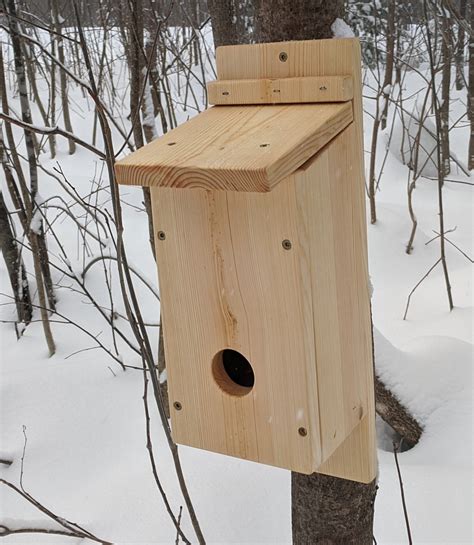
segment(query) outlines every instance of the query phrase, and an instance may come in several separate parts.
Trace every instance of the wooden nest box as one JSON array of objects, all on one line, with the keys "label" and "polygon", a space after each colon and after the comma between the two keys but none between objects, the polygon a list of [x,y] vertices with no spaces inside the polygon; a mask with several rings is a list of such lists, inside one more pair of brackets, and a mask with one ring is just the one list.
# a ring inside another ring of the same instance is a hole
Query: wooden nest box
[{"label": "wooden nest box", "polygon": [[220,47],[217,51],[218,80],[208,85],[209,103],[216,105],[117,163],[116,172],[118,183],[147,186],[151,189],[173,436],[175,442],[305,473],[319,472],[368,483],[375,477],[373,366],[367,260],[362,130],[360,47],[354,38]]}]

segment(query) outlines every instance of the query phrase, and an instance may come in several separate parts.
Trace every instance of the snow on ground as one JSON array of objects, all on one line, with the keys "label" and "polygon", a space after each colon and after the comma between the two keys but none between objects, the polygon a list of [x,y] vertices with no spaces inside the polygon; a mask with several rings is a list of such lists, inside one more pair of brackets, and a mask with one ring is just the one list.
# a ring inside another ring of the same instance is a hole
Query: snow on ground
[{"label": "snow on ground", "polygon": [[[472,265],[451,245],[446,246],[455,307],[450,314],[441,269],[437,267],[414,294],[406,321],[402,319],[408,293],[439,257],[439,245],[429,241],[438,227],[436,181],[421,179],[413,197],[419,225],[412,256],[404,253],[410,225],[406,202],[407,168],[390,152],[377,198],[379,222],[368,228],[370,269],[374,288],[373,305],[376,336],[377,367],[381,376],[426,428],[419,446],[399,455],[414,543],[454,545],[472,543]],[[100,537],[121,544],[173,544],[176,535],[152,479],[146,448],[142,377],[140,371],[123,371],[101,350],[78,351],[94,346],[91,340],[71,325],[52,323],[58,347],[56,355],[48,360],[40,323],[32,323],[18,343],[11,324],[1,324],[1,457],[15,460],[10,467],[0,466],[1,476],[18,484],[25,432],[27,439],[23,483],[27,491],[56,513],[77,522]],[[290,474],[286,471],[180,446],[185,475],[208,544],[287,544],[291,543],[290,496]],[[407,543],[394,459],[382,432],[379,451],[380,485],[376,505],[375,537],[380,545]],[[139,188],[123,189],[125,236],[130,262],[150,278],[155,280],[155,266],[149,250],[146,217],[140,211],[142,196]],[[444,191],[447,230],[456,227],[450,239],[472,257],[472,186],[447,181]],[[67,288],[65,280],[57,291],[60,311],[89,329],[109,346],[111,341],[106,324],[82,297]],[[80,193],[87,194],[92,180],[99,181],[102,166],[82,148],[70,158],[66,142],[60,140],[57,160]],[[175,514],[182,503],[164,435],[153,412],[153,438],[159,474]],[[0,492],[2,519],[33,526],[44,525],[44,516],[3,486]],[[73,126],[81,138],[90,139],[91,115],[80,93],[74,90]],[[66,220],[57,226],[70,252],[72,265],[81,271],[83,255],[74,227]],[[4,538],[4,544],[56,544],[80,542],[62,537],[22,535]],[[159,304],[145,287],[139,286],[139,294],[146,321],[158,321]],[[452,147],[459,159],[467,156],[467,127],[453,130]],[[104,290],[99,269],[92,268],[87,275],[88,287],[100,298]],[[57,183],[42,174],[40,190],[43,199],[57,192]],[[125,364],[140,366],[139,356],[119,342]],[[4,305],[0,310],[2,320],[13,319],[13,309]],[[188,517],[184,512],[182,527],[187,536],[193,536]],[[371,117],[365,116],[366,150],[369,146]],[[2,261],[0,272],[2,292],[9,288]],[[461,92],[452,118],[462,111]],[[450,178],[467,181],[455,168]],[[157,328],[150,328],[153,341],[157,345]],[[381,137],[378,155],[383,156],[385,143]],[[51,169],[56,163],[45,158],[44,165]],[[411,74],[406,86],[418,85]],[[371,111],[374,104],[366,100],[366,108]],[[111,207],[104,196],[102,208]]]}]

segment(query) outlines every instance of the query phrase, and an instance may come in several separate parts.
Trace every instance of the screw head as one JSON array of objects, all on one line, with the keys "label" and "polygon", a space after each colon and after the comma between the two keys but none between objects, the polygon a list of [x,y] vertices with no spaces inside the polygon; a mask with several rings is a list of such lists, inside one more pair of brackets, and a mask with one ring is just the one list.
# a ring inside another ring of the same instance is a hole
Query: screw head
[{"label": "screw head", "polygon": [[166,239],[166,235],[164,231],[158,231],[157,235],[159,240],[163,241],[164,240]]},{"label": "screw head", "polygon": [[176,401],[173,403],[173,407],[178,411],[182,410],[182,404],[180,402]]},{"label": "screw head", "polygon": [[302,427],[301,426],[298,430],[299,435],[303,437],[306,437],[308,433],[306,428]]},{"label": "screw head", "polygon": [[282,242],[282,247],[286,250],[290,250],[292,248],[292,244],[290,240],[286,239],[285,238]]},{"label": "screw head", "polygon": [[288,58],[288,54],[285,52],[280,52],[279,56],[279,60],[282,62],[286,62]]}]

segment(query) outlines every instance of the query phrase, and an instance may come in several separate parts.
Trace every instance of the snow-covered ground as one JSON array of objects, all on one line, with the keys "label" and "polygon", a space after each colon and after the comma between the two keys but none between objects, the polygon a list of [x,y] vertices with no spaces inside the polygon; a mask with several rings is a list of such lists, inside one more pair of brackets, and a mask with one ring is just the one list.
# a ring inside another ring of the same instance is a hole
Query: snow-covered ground
[{"label": "snow-covered ground", "polygon": [[[472,421],[473,313],[472,264],[450,244],[446,245],[455,309],[449,313],[441,267],[436,268],[413,295],[407,319],[402,320],[408,293],[439,257],[439,242],[427,243],[438,229],[437,182],[421,178],[414,193],[414,205],[419,224],[412,255],[404,253],[410,230],[406,191],[408,171],[393,152],[389,153],[378,195],[378,224],[368,227],[370,270],[374,288],[373,305],[378,373],[426,428],[419,445],[399,456],[414,543],[454,545],[472,543]],[[129,369],[125,372],[101,350],[84,350],[93,346],[92,340],[72,325],[52,323],[58,353],[48,359],[40,322],[32,323],[17,343],[12,324],[1,324],[1,457],[15,460],[9,468],[0,464],[0,476],[18,484],[25,434],[27,439],[23,478],[24,489],[56,513],[81,524],[101,538],[120,544],[173,544],[176,535],[153,480],[146,448],[142,372]],[[291,544],[290,475],[287,471],[180,446],[185,475],[205,537],[210,544]],[[408,543],[393,453],[380,425],[379,488],[376,504],[375,537],[380,545]],[[146,216],[142,211],[142,194],[139,188],[123,188],[125,237],[130,262],[155,283],[155,265],[149,248]],[[473,258],[473,185],[446,182],[444,192],[446,229],[456,229],[448,238]],[[84,149],[69,157],[65,140],[59,139],[59,154],[53,162],[45,153],[41,163],[50,170],[59,162],[67,177],[81,194],[88,194],[92,183],[108,187],[101,163]],[[108,325],[82,296],[66,287],[72,283],[55,273],[59,311],[97,335],[106,346],[112,346]],[[175,514],[183,504],[164,435],[153,411],[152,435],[160,477]],[[44,526],[46,517],[4,486],[0,490],[2,521],[9,526]],[[67,249],[72,267],[81,271],[86,261],[74,224],[64,217],[55,226]],[[91,139],[92,107],[75,87],[71,87],[73,100],[72,125],[80,138]],[[25,534],[4,538],[5,544],[54,544],[80,542],[68,538]],[[157,322],[160,304],[142,284],[137,284],[145,321]],[[87,286],[106,307],[107,303],[100,264],[87,272]],[[467,156],[468,127],[452,130],[452,150],[461,161]],[[58,192],[58,182],[41,173],[40,192],[43,199]],[[118,345],[125,364],[140,366],[140,358],[123,344]],[[452,119],[457,119],[463,110],[464,93],[454,95]],[[1,292],[8,292],[8,278],[2,261],[0,265]],[[1,306],[0,317],[4,320],[14,319],[12,306]],[[370,147],[371,116],[365,115],[366,149]],[[195,542],[185,509],[181,528]],[[406,80],[408,90],[420,84],[412,73]],[[454,167],[450,179],[470,181]],[[111,206],[105,189],[101,194],[102,210]],[[385,151],[386,138],[379,138],[380,162]],[[149,327],[156,348],[158,328]],[[366,100],[365,108],[372,113],[374,101]],[[11,99],[18,112],[17,97]],[[180,112],[181,122],[189,114]]]}]

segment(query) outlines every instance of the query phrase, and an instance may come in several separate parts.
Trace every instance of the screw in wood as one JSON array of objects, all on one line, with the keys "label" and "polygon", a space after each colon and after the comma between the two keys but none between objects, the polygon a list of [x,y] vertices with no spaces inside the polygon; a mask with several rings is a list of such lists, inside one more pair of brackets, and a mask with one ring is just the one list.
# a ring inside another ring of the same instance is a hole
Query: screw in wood
[{"label": "screw in wood", "polygon": [[164,231],[158,231],[158,235],[157,233],[158,239],[162,241],[166,239],[166,235]]},{"label": "screw in wood", "polygon": [[308,433],[306,428],[302,427],[301,426],[298,430],[299,435],[303,437],[306,437]]},{"label": "screw in wood", "polygon": [[290,240],[286,239],[285,238],[282,242],[282,247],[286,250],[290,250],[292,248],[292,244]]},{"label": "screw in wood", "polygon": [[280,52],[279,56],[279,60],[282,62],[286,62],[288,58],[288,54],[285,52]]},{"label": "screw in wood", "polygon": [[180,411],[182,408],[182,404],[180,402],[176,401],[173,403],[173,407],[177,410]]}]

